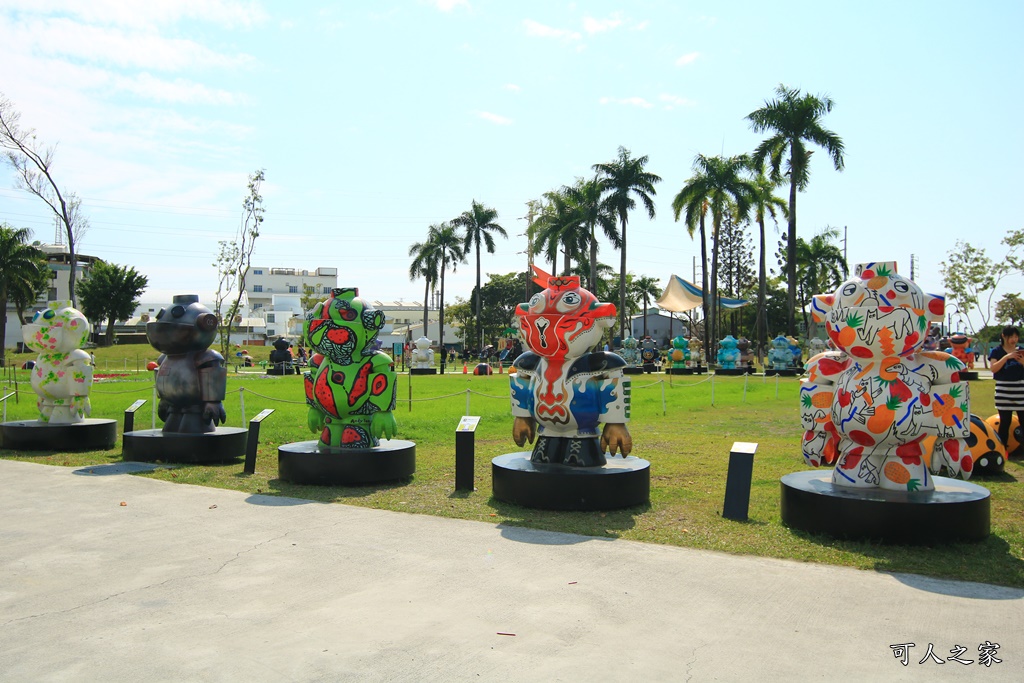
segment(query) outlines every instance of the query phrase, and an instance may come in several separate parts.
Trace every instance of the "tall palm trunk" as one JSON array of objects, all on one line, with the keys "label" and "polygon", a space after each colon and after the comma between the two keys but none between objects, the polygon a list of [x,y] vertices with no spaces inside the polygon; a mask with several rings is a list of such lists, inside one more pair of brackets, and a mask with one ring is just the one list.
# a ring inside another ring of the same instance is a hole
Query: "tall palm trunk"
[{"label": "tall palm trunk", "polygon": [[719,312],[718,289],[718,261],[720,237],[720,227],[721,217],[717,212],[713,212],[712,258],[710,291],[712,312],[712,323],[711,338],[713,342],[717,342],[719,335]]},{"label": "tall palm trunk", "polygon": [[648,297],[645,291],[643,295],[643,334],[646,339],[648,333],[647,326]]},{"label": "tall palm trunk", "polygon": [[425,293],[424,298],[423,321],[423,336],[428,336],[428,308],[430,284],[430,279],[425,277]]},{"label": "tall palm trunk", "polygon": [[476,264],[476,321],[478,329],[478,334],[479,348],[483,349],[483,326],[481,322],[482,318],[481,274],[480,244],[480,240],[478,239],[475,246]]},{"label": "tall palm trunk", "polygon": [[626,278],[627,256],[627,218],[625,212],[620,214],[621,228],[621,248],[620,271],[619,296],[620,302],[620,340],[625,339],[626,293]]},{"label": "tall palm trunk", "polygon": [[755,326],[757,337],[758,359],[763,358],[762,352],[766,352],[767,345],[766,316],[766,246],[764,217],[762,213],[758,218],[760,233],[758,309]]},{"label": "tall palm trunk", "polygon": [[597,280],[597,246],[594,225],[590,225],[590,247],[589,251],[590,263],[590,274],[588,288],[591,292],[596,294]]},{"label": "tall palm trunk", "polygon": [[700,217],[700,224],[699,228],[700,232],[702,264],[702,305],[704,316],[704,352],[706,358],[710,358],[710,322],[708,299],[708,285],[706,232],[705,227],[705,214],[702,210]]},{"label": "tall palm trunk", "polygon": [[445,373],[446,355],[444,345],[444,286],[445,280],[446,260],[442,256],[440,276],[439,322],[439,342],[440,364],[440,371],[442,375]]},{"label": "tall palm trunk", "polygon": [[791,172],[788,225],[787,252],[788,304],[789,310],[787,328],[787,333],[792,337],[796,338],[796,291],[797,287],[796,268],[796,242],[797,236],[796,215],[797,173],[794,165],[794,156],[791,150],[790,166]]}]

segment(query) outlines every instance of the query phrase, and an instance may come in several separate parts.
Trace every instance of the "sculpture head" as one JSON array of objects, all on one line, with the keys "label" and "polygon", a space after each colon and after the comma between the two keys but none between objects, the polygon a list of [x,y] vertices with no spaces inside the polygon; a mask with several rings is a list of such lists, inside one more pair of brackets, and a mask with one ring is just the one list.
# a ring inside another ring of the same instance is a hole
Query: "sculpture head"
[{"label": "sculpture head", "polygon": [[68,353],[81,347],[85,342],[89,333],[89,325],[85,315],[71,306],[71,301],[53,301],[48,303],[47,308],[36,312],[31,323],[23,326],[22,330],[23,340],[28,347],[41,353]]},{"label": "sculpture head", "polygon": [[519,304],[515,312],[520,334],[529,349],[540,356],[550,358],[576,358],[582,356],[598,344],[606,330],[614,325],[616,313],[615,304],[599,302],[592,293],[581,287],[579,276],[552,276],[549,280],[547,289],[535,295],[529,302]]},{"label": "sculpture head", "polygon": [[728,350],[737,349],[738,345],[738,340],[731,335],[728,335],[719,342],[719,346],[724,350]]},{"label": "sculpture head", "polygon": [[631,336],[624,338],[622,343],[624,349],[634,349],[638,348],[639,343],[637,339]]},{"label": "sculpture head", "polygon": [[829,338],[839,348],[856,358],[874,358],[908,355],[923,346],[929,321],[941,320],[944,314],[944,297],[924,293],[916,283],[897,274],[895,262],[874,262],[856,265],[852,276],[840,285],[834,293],[814,296],[811,308],[814,322],[825,325]]},{"label": "sculpture head", "polygon": [[424,336],[419,338],[414,341],[415,348],[419,350],[426,350],[430,348],[431,344],[431,340]]},{"label": "sculpture head", "polygon": [[278,339],[273,342],[273,347],[278,351],[287,351],[290,345],[291,345],[289,341],[283,337],[279,337]]},{"label": "sculpture head", "polygon": [[199,297],[195,295],[175,295],[172,300],[172,308],[160,310],[155,321],[147,322],[146,331],[148,340],[153,347],[164,354],[179,354],[206,349],[212,344],[217,334],[218,322],[217,316],[199,302]]},{"label": "sculpture head", "polygon": [[701,341],[698,337],[691,337],[689,340],[690,349],[696,352],[700,352],[703,345]]},{"label": "sculpture head", "polygon": [[789,340],[784,336],[780,334],[771,341],[771,346],[775,349],[787,351],[789,350],[790,344]]},{"label": "sculpture head", "polygon": [[369,302],[358,297],[358,288],[335,288],[328,299],[319,303],[307,315],[304,325],[304,336],[312,348],[335,363],[346,366],[353,362],[353,356],[363,356],[372,355],[376,338],[385,323],[384,313],[375,309]]},{"label": "sculpture head", "polygon": [[690,343],[686,338],[680,335],[672,339],[672,345],[674,349],[683,350],[688,350]]}]

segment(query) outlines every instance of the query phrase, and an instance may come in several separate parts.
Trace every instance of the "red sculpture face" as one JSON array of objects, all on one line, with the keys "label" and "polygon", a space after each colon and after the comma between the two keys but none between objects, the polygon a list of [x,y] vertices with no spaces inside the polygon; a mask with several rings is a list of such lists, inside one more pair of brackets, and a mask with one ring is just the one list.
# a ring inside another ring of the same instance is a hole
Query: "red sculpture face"
[{"label": "red sculpture face", "polygon": [[516,311],[520,332],[527,347],[536,354],[549,358],[559,357],[576,358],[586,353],[599,342],[604,330],[614,325],[616,310],[614,304],[599,302],[593,294],[580,286],[580,278],[576,276],[556,276],[549,279],[548,288],[537,294],[527,303],[519,304]]}]

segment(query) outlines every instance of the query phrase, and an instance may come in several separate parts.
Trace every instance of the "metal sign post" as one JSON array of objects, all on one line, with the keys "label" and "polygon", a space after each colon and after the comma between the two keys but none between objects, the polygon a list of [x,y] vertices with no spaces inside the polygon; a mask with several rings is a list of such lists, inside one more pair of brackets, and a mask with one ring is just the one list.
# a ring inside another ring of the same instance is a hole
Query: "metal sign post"
[{"label": "metal sign post", "polygon": [[260,423],[267,417],[273,413],[275,409],[265,409],[253,417],[249,423],[249,429],[247,437],[246,454],[244,468],[244,474],[254,474],[255,470]]},{"label": "metal sign post", "polygon": [[145,399],[138,399],[125,410],[123,432],[125,433],[134,431],[134,415],[136,411],[144,405],[148,401]]},{"label": "metal sign post", "polygon": [[477,416],[467,416],[462,417],[456,430],[455,441],[455,487],[457,491],[464,490],[473,491],[474,487],[475,441],[475,431],[481,418]]}]

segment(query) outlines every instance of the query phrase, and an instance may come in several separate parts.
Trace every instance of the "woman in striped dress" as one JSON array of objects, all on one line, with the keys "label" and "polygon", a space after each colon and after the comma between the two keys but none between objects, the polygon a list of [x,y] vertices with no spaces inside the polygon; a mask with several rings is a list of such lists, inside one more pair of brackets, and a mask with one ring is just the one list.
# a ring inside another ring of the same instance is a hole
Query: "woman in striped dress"
[{"label": "woman in striped dress", "polygon": [[1019,423],[1024,428],[1024,363],[1024,350],[1018,349],[1017,345],[1020,335],[1019,329],[1015,326],[1010,325],[1001,330],[1002,344],[993,349],[988,357],[995,382],[995,405],[999,415],[999,423],[998,434],[1004,445],[1008,443],[1013,412],[1017,412]]}]

